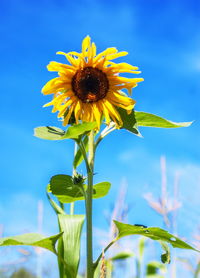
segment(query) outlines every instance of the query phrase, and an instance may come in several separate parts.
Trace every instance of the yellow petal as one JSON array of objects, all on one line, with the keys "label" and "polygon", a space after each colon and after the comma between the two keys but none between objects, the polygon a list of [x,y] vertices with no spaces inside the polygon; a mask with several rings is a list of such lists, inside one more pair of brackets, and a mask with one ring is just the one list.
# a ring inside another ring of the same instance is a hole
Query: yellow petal
[{"label": "yellow petal", "polygon": [[110,113],[108,113],[115,117],[119,123],[120,126],[124,124],[123,123],[119,114],[110,102],[105,99],[104,98],[104,103],[105,105],[108,109]]},{"label": "yellow petal", "polygon": [[111,103],[115,106],[121,107],[122,108],[128,111],[132,111],[134,107],[134,104],[136,103],[130,104],[124,104],[116,102],[111,99],[108,98],[108,99],[110,102]]},{"label": "yellow petal", "polygon": [[73,66],[60,63],[53,61],[52,61],[47,65],[47,69],[50,71],[57,71],[64,70],[73,71],[74,73],[75,69]]},{"label": "yellow petal", "polygon": [[114,48],[108,48],[102,52],[97,55],[94,59],[94,63],[98,62],[99,58],[100,60],[101,58],[107,56],[105,55],[113,54],[117,52],[117,49],[113,47]]},{"label": "yellow petal", "polygon": [[125,56],[129,53],[125,51],[123,51],[115,54],[108,55],[106,56],[107,60],[111,60],[115,59],[119,57]]},{"label": "yellow petal", "polygon": [[68,123],[72,113],[74,109],[75,103],[73,103],[70,108],[68,112],[68,113],[64,119],[63,124],[63,126],[66,126]]},{"label": "yellow petal", "polygon": [[101,121],[101,113],[97,103],[94,102],[92,105],[94,117],[97,123],[98,129],[100,129]]},{"label": "yellow petal", "polygon": [[109,79],[114,82],[116,81],[117,83],[117,80],[120,84],[120,82],[122,83],[127,82],[132,83],[136,83],[144,81],[144,79],[142,78],[129,78],[118,76],[112,76],[114,77],[110,77]]},{"label": "yellow petal", "polygon": [[64,95],[60,95],[56,97],[51,101],[52,102],[47,103],[44,105],[43,106],[43,107],[47,107],[51,105],[57,105],[57,104],[62,102],[64,98],[65,100],[66,96]]},{"label": "yellow petal", "polygon": [[72,98],[71,98],[67,100],[65,104],[63,104],[60,108],[60,110],[58,114],[58,117],[61,117],[64,113],[67,108],[68,107],[73,103],[74,99]]},{"label": "yellow petal", "polygon": [[74,109],[74,113],[76,121],[77,125],[79,121],[79,117],[82,111],[81,110],[82,107],[81,102],[82,101],[78,100]]},{"label": "yellow petal", "polygon": [[111,120],[109,114],[108,110],[103,101],[101,99],[98,103],[98,104],[101,108],[105,117],[106,123],[107,124],[109,124]]},{"label": "yellow petal", "polygon": [[89,122],[89,113],[91,113],[90,108],[89,110],[89,105],[84,103],[83,104],[83,109],[82,120],[86,122]]},{"label": "yellow petal", "polygon": [[60,52],[58,52],[55,54],[64,55],[69,62],[70,64],[71,62],[71,66],[72,65],[77,68],[77,67],[79,64],[79,59],[76,59],[72,57],[72,56],[67,53],[59,51]]},{"label": "yellow petal", "polygon": [[91,40],[89,36],[87,36],[83,39],[82,44],[82,52],[85,58],[86,52],[90,46],[90,42]]},{"label": "yellow petal", "polygon": [[64,89],[66,85],[64,81],[59,77],[52,79],[46,83],[42,89],[42,93],[46,95],[47,94],[51,94],[56,92],[60,90],[60,89]]},{"label": "yellow petal", "polygon": [[107,95],[107,99],[108,98],[116,102],[116,103],[120,103],[126,105],[133,105],[135,104],[135,100],[133,100],[133,99],[129,97],[123,96],[120,94],[116,92],[111,92],[109,91]]},{"label": "yellow petal", "polygon": [[110,68],[115,69],[125,69],[134,70],[138,70],[138,67],[130,65],[131,64],[125,63],[118,63],[118,64],[111,61],[107,61],[105,64],[111,65]]},{"label": "yellow petal", "polygon": [[92,43],[92,57],[94,58],[96,55],[96,47],[95,43]]}]

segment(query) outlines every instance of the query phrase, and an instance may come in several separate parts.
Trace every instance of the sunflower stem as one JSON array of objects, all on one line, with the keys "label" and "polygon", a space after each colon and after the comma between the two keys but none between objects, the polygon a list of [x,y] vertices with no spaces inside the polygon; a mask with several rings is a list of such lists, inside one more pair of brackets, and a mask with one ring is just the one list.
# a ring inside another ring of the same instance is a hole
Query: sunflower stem
[{"label": "sunflower stem", "polygon": [[[71,204],[70,202],[70,215],[73,215],[74,214],[74,210],[75,204],[73,201]],[[75,140],[74,145],[74,158],[75,158],[77,151],[77,144]],[[76,173],[76,169],[73,164],[72,176],[74,177]]]},{"label": "sunflower stem", "polygon": [[92,236],[92,204],[93,184],[93,179],[94,159],[94,131],[91,131],[89,135],[89,147],[88,162],[89,166],[87,169],[88,181],[88,185],[86,195],[86,223],[87,229],[86,227],[87,233],[87,278],[93,278],[94,273],[93,262],[93,255]]}]

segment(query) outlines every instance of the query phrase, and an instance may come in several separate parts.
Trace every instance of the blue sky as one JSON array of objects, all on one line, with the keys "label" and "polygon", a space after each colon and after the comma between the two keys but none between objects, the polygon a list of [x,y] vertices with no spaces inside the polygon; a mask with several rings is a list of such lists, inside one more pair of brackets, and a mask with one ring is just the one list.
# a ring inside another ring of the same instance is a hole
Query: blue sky
[{"label": "blue sky", "polygon": [[[44,233],[51,234],[56,232],[55,218],[46,200],[45,187],[52,175],[60,173],[71,173],[71,165],[73,154],[73,143],[69,141],[59,142],[43,141],[33,137],[33,128],[42,125],[62,126],[49,108],[41,108],[50,98],[41,94],[41,88],[50,79],[55,77],[55,73],[49,73],[45,66],[53,59],[64,63],[64,58],[54,55],[58,51],[80,51],[81,40],[89,34],[100,52],[109,46],[115,46],[120,50],[126,50],[130,54],[124,59],[128,63],[139,66],[145,81],[133,90],[133,97],[137,101],[136,109],[157,114],[174,121],[188,121],[195,120],[194,124],[188,128],[166,130],[145,128],[141,129],[144,138],[142,139],[124,131],[114,133],[105,139],[97,153],[96,170],[96,182],[107,180],[113,183],[110,194],[102,200],[95,201],[95,227],[107,229],[104,216],[117,196],[122,179],[126,178],[128,185],[127,202],[134,205],[129,216],[129,223],[142,223],[152,226],[157,225],[162,226],[162,220],[147,205],[143,198],[143,193],[151,191],[158,196],[160,189],[160,156],[165,155],[167,159],[168,185],[172,187],[174,172],[181,171],[180,184],[180,196],[183,206],[179,215],[180,235],[192,239],[193,232],[198,228],[199,222],[200,146],[200,115],[199,111],[200,69],[200,5],[198,1],[191,0],[145,1],[94,0],[80,1],[32,1],[19,0],[8,1],[2,0],[0,6],[0,37],[1,73],[0,78],[2,95],[1,100],[0,118],[1,134],[0,140],[1,158],[0,224],[4,226],[5,235],[12,235],[26,231],[37,231],[37,200],[44,200]],[[83,212],[83,204],[77,204],[76,213]]]}]

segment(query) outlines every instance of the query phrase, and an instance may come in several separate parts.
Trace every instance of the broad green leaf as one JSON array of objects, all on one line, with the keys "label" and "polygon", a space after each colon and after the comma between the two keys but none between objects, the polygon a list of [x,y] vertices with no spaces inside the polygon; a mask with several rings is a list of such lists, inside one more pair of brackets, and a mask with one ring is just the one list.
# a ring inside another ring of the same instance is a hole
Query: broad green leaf
[{"label": "broad green leaf", "polygon": [[[75,169],[81,164],[84,159],[82,153],[80,149],[79,148],[77,152],[76,152],[74,160],[73,165]],[[88,152],[88,136],[86,136],[83,141],[83,142],[86,152]]]},{"label": "broad green leaf", "polygon": [[113,261],[119,260],[123,260],[134,256],[134,253],[130,252],[124,252],[126,251],[122,252],[121,252],[110,258],[109,259]]},{"label": "broad green leaf", "polygon": [[47,237],[47,238],[42,235],[35,233],[29,233],[25,234],[16,236],[1,238],[0,239],[0,246],[20,245],[24,245],[40,247],[44,248],[56,254],[56,252],[55,245],[57,241],[62,235],[62,233],[49,237]]},{"label": "broad green leaf", "polygon": [[174,248],[190,249],[193,250],[198,251],[193,247],[185,242],[181,240],[177,237],[173,235],[162,229],[155,227],[143,228],[145,227],[132,225],[122,223],[114,220],[114,222],[118,230],[118,234],[117,239],[119,239],[125,236],[132,235],[142,235],[150,238],[154,240],[166,242],[170,243]]},{"label": "broad green leaf", "polygon": [[[65,203],[69,203],[80,200],[84,200],[83,189],[86,191],[87,189],[87,185],[83,185],[83,188],[82,188],[76,184],[73,183],[73,180],[71,176],[65,175],[56,175],[51,178],[50,183],[50,192],[57,197],[60,202]],[[93,198],[99,198],[103,197],[108,194],[111,184],[108,182],[103,182],[97,184],[93,186]]]},{"label": "broad green leaf", "polygon": [[111,185],[109,182],[100,182],[102,183],[95,184],[93,187],[93,197],[94,199],[103,197],[107,195],[110,189]]},{"label": "broad green leaf", "polygon": [[57,255],[64,255],[66,277],[69,278],[76,278],[77,276],[80,258],[80,244],[81,234],[85,216],[83,215],[66,215],[60,214],[59,213],[58,218],[60,229],[63,233],[62,239],[60,239],[60,241],[62,240],[62,245],[59,246],[63,248],[63,250],[59,250],[59,254]]},{"label": "broad green leaf", "polygon": [[79,186],[74,184],[73,181],[72,177],[68,175],[56,175],[52,177],[50,181],[50,192],[57,197],[60,202],[64,203],[68,203],[73,202],[77,200],[83,200],[84,198],[83,194],[80,187]]},{"label": "broad green leaf", "polygon": [[165,128],[170,128],[187,127],[189,126],[193,123],[191,122],[180,122],[178,123],[167,120],[161,117],[150,113],[136,111],[134,112],[136,121],[138,126],[150,127]]},{"label": "broad green leaf", "polygon": [[61,174],[53,176],[52,176],[50,180],[50,188],[51,192],[53,189],[54,193],[52,194],[59,194],[63,195],[67,193],[68,188],[74,187],[73,179],[72,176],[68,175]]},{"label": "broad green leaf", "polygon": [[65,131],[59,128],[51,126],[42,126],[40,127],[34,128],[34,136],[35,136],[42,139],[51,140],[62,140],[65,133]]},{"label": "broad green leaf", "polygon": [[141,135],[138,129],[138,128],[134,112],[133,110],[130,114],[127,114],[127,111],[121,108],[118,108],[118,111],[120,115],[123,122],[123,126],[120,128],[125,129],[141,137]]},{"label": "broad green leaf", "polygon": [[96,122],[84,122],[84,123],[73,125],[68,128],[64,136],[63,135],[63,139],[78,139],[80,135],[82,135],[89,131],[91,131],[91,130],[96,128],[97,126]]}]

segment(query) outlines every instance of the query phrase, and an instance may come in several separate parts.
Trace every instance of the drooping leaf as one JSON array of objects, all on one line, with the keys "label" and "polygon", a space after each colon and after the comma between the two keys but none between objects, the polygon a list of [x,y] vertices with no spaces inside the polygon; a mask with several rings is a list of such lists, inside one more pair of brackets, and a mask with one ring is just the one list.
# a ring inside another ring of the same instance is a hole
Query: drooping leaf
[{"label": "drooping leaf", "polygon": [[10,237],[0,238],[0,246],[20,245],[34,246],[44,248],[56,254],[56,252],[55,245],[57,241],[62,235],[62,233],[49,237],[45,237],[42,235],[35,233],[26,233],[28,234],[24,234]]},{"label": "drooping leaf", "polygon": [[134,111],[133,111],[129,114],[126,113],[128,112],[121,108],[118,108],[118,111],[120,115],[123,122],[123,126],[120,128],[125,129],[141,137],[141,135],[138,129],[138,127],[135,116]]},{"label": "drooping leaf", "polygon": [[50,203],[56,214],[65,214],[64,210],[53,200],[52,199],[48,193],[47,191],[47,197]]},{"label": "drooping leaf", "polygon": [[65,269],[66,277],[69,278],[76,278],[77,276],[80,258],[80,244],[81,234],[85,216],[83,215],[68,215],[58,214],[58,219],[61,232],[62,230],[63,232],[62,239],[60,239],[60,243],[62,243],[58,249],[59,254],[57,255],[63,256],[65,263]]},{"label": "drooping leaf", "polygon": [[[83,189],[78,185],[73,183],[73,180],[71,176],[67,175],[56,175],[51,178],[50,183],[50,192],[57,197],[60,202],[65,203],[69,203],[74,202],[80,200],[84,200],[84,195],[82,190],[84,189],[86,192],[87,188],[87,185],[83,185]],[[108,194],[111,184],[108,182],[103,182],[97,184],[93,186],[93,198],[100,198],[105,196]]]},{"label": "drooping leaf", "polygon": [[189,126],[193,123],[191,122],[180,122],[178,123],[167,120],[161,117],[150,113],[135,111],[134,113],[136,121],[138,126],[150,127],[165,128],[170,128],[187,127]]},{"label": "drooping leaf", "polygon": [[42,139],[51,140],[55,140],[74,139],[78,139],[80,135],[82,135],[91,130],[97,127],[97,126],[96,122],[86,122],[79,124],[75,124],[71,126],[70,125],[66,131],[65,131],[59,128],[51,126],[44,126],[38,127],[34,129],[34,136],[35,136]]},{"label": "drooping leaf", "polygon": [[[148,227],[148,228],[142,225],[132,225],[119,222],[115,220],[114,221],[118,231],[118,234],[115,239],[114,239],[104,248],[104,252],[105,252],[117,241],[122,238],[126,236],[135,235],[141,235],[151,239],[154,240],[158,241],[161,245],[165,252],[161,258],[164,263],[166,263],[170,261],[170,256],[168,246],[164,243],[170,243],[174,248],[178,248],[194,250],[195,251],[200,252],[200,250],[195,249],[195,248],[183,241],[177,237],[169,233],[165,230],[155,227]],[[98,258],[94,264],[94,268],[96,268],[101,258],[102,253]],[[140,260],[136,259],[136,267],[140,272]]]},{"label": "drooping leaf", "polygon": [[[75,169],[80,165],[84,158],[83,157],[82,153],[80,149],[79,148],[77,152],[76,152],[74,160],[73,165]],[[88,136],[86,136],[83,141],[84,147],[85,147],[85,151],[88,152]]]},{"label": "drooping leaf", "polygon": [[146,237],[148,237],[154,240],[166,242],[170,243],[174,248],[190,249],[192,250],[199,251],[193,247],[180,239],[177,237],[169,233],[165,230],[155,227],[143,228],[145,227],[139,226],[131,225],[119,222],[114,220],[114,222],[118,230],[118,234],[117,239],[119,239],[125,236],[132,235],[142,235]]},{"label": "drooping leaf", "polygon": [[43,126],[35,128],[34,129],[34,136],[35,136],[42,139],[51,140],[63,140],[63,136],[65,133],[65,131],[59,128],[51,126]]},{"label": "drooping leaf", "polygon": [[129,258],[134,256],[134,253],[130,252],[126,251],[128,252],[125,251],[123,252],[121,252],[110,258],[109,259],[113,261],[122,260]]},{"label": "drooping leaf", "polygon": [[73,125],[68,128],[64,136],[63,135],[63,139],[78,139],[80,135],[82,135],[89,131],[91,131],[91,130],[96,128],[97,127],[97,123],[95,122],[84,122],[84,123]]},{"label": "drooping leaf", "polygon": [[165,263],[169,264],[171,260],[170,251],[170,249],[168,243],[161,241],[159,241],[161,245],[164,252],[161,256],[161,260],[163,264],[164,263],[165,265]]}]

